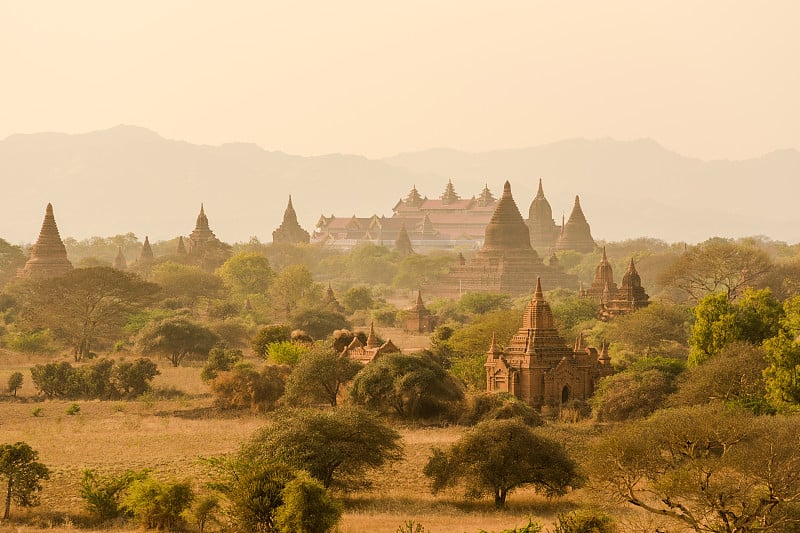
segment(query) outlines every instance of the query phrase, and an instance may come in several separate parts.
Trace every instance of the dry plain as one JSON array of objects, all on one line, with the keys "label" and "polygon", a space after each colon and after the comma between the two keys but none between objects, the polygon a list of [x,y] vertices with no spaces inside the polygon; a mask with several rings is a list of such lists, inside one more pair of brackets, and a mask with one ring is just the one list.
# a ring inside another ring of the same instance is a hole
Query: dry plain
[{"label": "dry plain", "polygon": [[[155,393],[134,401],[81,401],[41,400],[31,383],[29,367],[53,357],[23,355],[1,350],[0,383],[4,384],[12,371],[23,371],[25,382],[16,399],[4,395],[0,405],[0,443],[25,441],[39,452],[41,461],[51,469],[51,479],[45,483],[40,506],[32,509],[12,508],[12,520],[0,526],[0,532],[31,533],[42,531],[139,531],[135,524],[111,524],[99,529],[89,523],[79,491],[81,472],[87,468],[107,473],[148,467],[158,479],[192,479],[196,492],[203,492],[207,475],[198,458],[234,452],[255,430],[268,422],[269,415],[215,410],[208,388],[200,379],[200,366],[171,367],[164,361],[159,361],[160,374],[154,381]],[[443,446],[456,440],[464,429],[457,427],[396,426],[403,438],[405,457],[402,461],[370,474],[372,489],[339,496],[345,500],[345,512],[339,527],[341,533],[393,533],[408,520],[423,524],[431,533],[497,531],[526,524],[530,515],[547,525],[560,513],[588,503],[597,503],[586,488],[558,500],[548,500],[527,489],[510,494],[506,510],[496,511],[490,500],[464,501],[457,492],[432,496],[422,470],[432,446]],[[80,407],[78,414],[70,415],[66,411],[74,403]]]}]

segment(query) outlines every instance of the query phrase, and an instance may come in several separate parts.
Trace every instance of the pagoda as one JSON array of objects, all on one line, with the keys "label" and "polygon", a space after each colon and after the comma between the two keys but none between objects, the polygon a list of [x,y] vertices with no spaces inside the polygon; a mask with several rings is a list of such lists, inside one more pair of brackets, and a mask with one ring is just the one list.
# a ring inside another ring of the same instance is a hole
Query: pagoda
[{"label": "pagoda", "polygon": [[374,324],[371,323],[369,334],[365,343],[362,343],[356,335],[349,345],[345,347],[340,356],[345,357],[363,364],[367,364],[371,362],[375,359],[383,355],[393,353],[400,353],[400,351],[390,339],[381,344],[374,332]]},{"label": "pagoda", "polygon": [[581,292],[581,296],[588,297],[600,304],[606,303],[616,295],[617,291],[617,286],[614,280],[612,267],[607,258],[605,245],[602,250],[602,256],[600,261],[595,270],[594,280],[589,288]]},{"label": "pagoda", "polygon": [[414,253],[411,241],[405,226],[406,225],[402,224],[400,230],[396,239],[394,243],[394,249],[403,257],[409,256]]},{"label": "pagoda", "polygon": [[127,270],[127,262],[125,257],[121,246],[118,247],[118,252],[114,260],[112,265],[114,269],[121,270]]},{"label": "pagoda", "polygon": [[414,306],[404,311],[405,325],[405,330],[421,333],[428,333],[432,332],[435,326],[434,316],[430,312],[424,305],[421,295],[421,290],[418,290],[416,301]]},{"label": "pagoda", "polygon": [[524,312],[522,326],[504,349],[498,346],[493,335],[485,364],[487,392],[508,393],[535,407],[545,409],[556,408],[573,400],[584,401],[591,396],[598,380],[613,373],[606,345],[599,351],[595,348],[584,346],[581,335],[572,347],[562,338],[556,328],[551,308],[543,295],[541,280],[537,279],[533,299],[528,303]]},{"label": "pagoda", "polygon": [[344,314],[345,310],[341,304],[338,301],[330,284],[329,283],[324,296],[322,300],[322,307],[329,310],[337,313]]},{"label": "pagoda", "polygon": [[73,267],[67,256],[66,249],[60,236],[54,216],[52,205],[48,202],[45,215],[38,239],[31,249],[30,257],[23,267],[18,272],[18,277],[25,277],[42,278],[59,276],[71,271]]},{"label": "pagoda", "polygon": [[231,247],[218,239],[210,228],[208,219],[205,213],[203,204],[201,202],[201,208],[196,220],[195,228],[184,242],[187,254],[187,260],[191,263],[196,264],[207,270],[212,271],[230,257],[231,253]]},{"label": "pagoda", "polygon": [[306,244],[310,242],[310,234],[300,226],[298,222],[296,213],[293,207],[292,200],[290,195],[286,209],[283,216],[283,220],[281,224],[273,233],[273,243]]},{"label": "pagoda", "polygon": [[559,233],[555,222],[552,215],[552,209],[547,199],[545,198],[541,179],[539,179],[538,191],[529,208],[528,219],[527,223],[529,228],[531,245],[533,248],[542,251],[550,249],[554,247]]},{"label": "pagoda", "polygon": [[580,203],[579,196],[576,195],[573,209],[566,223],[562,225],[560,234],[555,244],[556,250],[571,250],[583,253],[591,252],[597,247],[591,235],[590,227],[582,210]]},{"label": "pagoda", "polygon": [[486,227],[483,246],[478,250],[474,258],[463,266],[458,266],[451,270],[450,279],[460,291],[506,292],[514,295],[528,293],[539,276],[548,288],[578,286],[577,277],[564,273],[563,270],[545,265],[531,245],[528,229],[512,196],[510,183],[506,180],[502,196],[496,206],[490,222]]},{"label": "pagoda", "polygon": [[598,315],[601,320],[607,320],[620,315],[629,313],[649,305],[649,297],[642,285],[640,276],[636,270],[633,258],[631,258],[626,272],[622,279],[621,287],[607,300],[602,302]]}]

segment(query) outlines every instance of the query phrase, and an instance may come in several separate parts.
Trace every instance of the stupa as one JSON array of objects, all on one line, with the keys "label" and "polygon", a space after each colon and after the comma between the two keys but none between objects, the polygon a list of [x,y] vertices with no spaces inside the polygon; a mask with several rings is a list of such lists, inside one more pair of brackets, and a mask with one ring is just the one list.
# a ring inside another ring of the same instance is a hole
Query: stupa
[{"label": "stupa", "polygon": [[331,311],[339,313],[345,313],[344,307],[339,303],[331,286],[329,283],[324,296],[322,300],[322,307]]},{"label": "stupa", "polygon": [[611,265],[607,258],[605,245],[602,250],[602,256],[600,261],[595,270],[595,277],[590,287],[581,293],[582,296],[589,297],[599,304],[606,303],[617,294],[617,287],[613,277],[613,270]]},{"label": "stupa", "polygon": [[114,269],[121,270],[127,270],[127,262],[125,257],[121,246],[118,247],[118,252],[114,260],[112,265]]},{"label": "stupa", "polygon": [[531,245],[528,228],[524,221],[512,196],[510,183],[506,180],[502,195],[486,228],[483,246],[478,251],[473,259],[462,266],[456,266],[449,275],[449,281],[459,291],[507,292],[514,295],[528,293],[538,277],[542,277],[542,283],[549,289],[560,287],[577,287],[578,281],[576,276],[567,274],[559,268],[545,265]]},{"label": "stupa", "polygon": [[557,250],[572,250],[583,253],[587,253],[592,251],[597,247],[591,235],[590,227],[582,210],[579,197],[576,195],[573,209],[566,223],[562,225],[561,231],[555,245]]},{"label": "stupa", "polygon": [[403,312],[405,329],[408,331],[423,333],[428,333],[432,332],[435,326],[435,318],[425,306],[421,296],[421,290],[418,290],[416,301],[414,306]]},{"label": "stupa", "polygon": [[531,245],[533,248],[542,251],[550,249],[554,247],[559,233],[555,222],[552,215],[552,209],[547,199],[545,198],[541,179],[539,179],[538,191],[529,208],[528,219],[527,223],[529,228]]},{"label": "stupa", "polygon": [[649,305],[649,297],[642,285],[640,276],[636,270],[633,258],[631,258],[626,272],[622,279],[621,287],[607,300],[602,302],[598,315],[601,319],[606,320],[616,316],[629,313]]},{"label": "stupa", "polygon": [[282,223],[273,233],[273,243],[280,243],[298,244],[302,243],[307,244],[310,240],[310,236],[308,232],[301,227],[298,222],[296,213],[293,207],[291,196],[289,196],[288,204],[285,210]]},{"label": "stupa", "polygon": [[410,238],[404,224],[402,224],[400,230],[396,239],[394,243],[394,248],[400,255],[404,257],[413,254],[414,252]]},{"label": "stupa", "polygon": [[521,400],[537,408],[556,408],[572,400],[584,401],[592,395],[597,380],[613,373],[606,345],[599,351],[595,348],[584,346],[581,336],[571,348],[557,331],[551,309],[543,295],[541,280],[537,278],[535,293],[524,312],[522,326],[512,338],[505,349],[500,349],[493,336],[485,365],[487,392],[503,392],[512,394]]},{"label": "stupa", "polygon": [[67,257],[66,249],[60,236],[54,216],[52,205],[48,202],[45,215],[38,239],[31,249],[30,257],[23,267],[18,272],[18,276],[40,278],[60,276],[72,270],[73,266]]},{"label": "stupa", "polygon": [[213,270],[220,265],[231,256],[231,247],[218,239],[210,228],[208,219],[205,213],[203,204],[201,202],[201,208],[196,220],[195,228],[184,242],[187,253],[188,261],[198,265],[207,270]]}]

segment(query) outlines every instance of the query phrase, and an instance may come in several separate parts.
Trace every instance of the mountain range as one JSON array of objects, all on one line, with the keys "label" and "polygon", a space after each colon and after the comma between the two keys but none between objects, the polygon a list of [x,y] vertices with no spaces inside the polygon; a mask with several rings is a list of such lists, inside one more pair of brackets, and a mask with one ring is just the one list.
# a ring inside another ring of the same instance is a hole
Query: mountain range
[{"label": "mountain range", "polygon": [[358,155],[336,154],[307,157],[266,150],[254,144],[235,143],[211,146],[166,139],[148,129],[130,125],[82,134],[45,133],[12,135],[0,142],[0,237],[14,243],[35,242],[47,202],[52,202],[62,237],[85,238],[131,232],[155,241],[190,233],[202,202],[216,236],[227,242],[247,241],[252,235],[270,243],[272,231],[279,225],[290,194],[301,224],[311,232],[320,215],[353,216],[392,215],[392,208],[414,185],[424,197],[438,198],[450,178],[461,197],[477,195],[486,183],[496,196],[508,179],[519,208],[525,218],[540,178],[557,222],[570,212],[577,194],[596,239],[611,241],[647,236],[674,242],[698,242],[713,236],[737,237],[759,235],[792,243],[800,241],[800,213],[797,198],[800,169],[800,152],[794,149],[775,151],[755,159],[706,161],[677,154],[650,140],[572,139],[534,147],[476,153],[440,148],[372,160]]}]

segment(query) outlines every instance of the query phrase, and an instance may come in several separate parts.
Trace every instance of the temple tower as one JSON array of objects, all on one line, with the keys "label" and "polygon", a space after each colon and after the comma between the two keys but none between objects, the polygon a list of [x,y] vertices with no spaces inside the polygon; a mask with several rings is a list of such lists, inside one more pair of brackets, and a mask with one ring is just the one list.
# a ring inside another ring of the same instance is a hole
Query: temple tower
[{"label": "temple tower", "polygon": [[114,269],[121,270],[127,270],[127,262],[125,257],[121,246],[118,247],[118,252],[114,260],[112,265]]},{"label": "temple tower", "polygon": [[595,276],[591,286],[581,295],[591,298],[598,303],[606,303],[615,297],[617,293],[617,286],[614,280],[612,267],[607,258],[605,245],[602,250],[602,256],[600,261],[595,270]]},{"label": "temple tower", "polygon": [[540,178],[539,182],[538,191],[529,208],[527,223],[529,228],[531,245],[536,249],[543,251],[554,247],[558,236],[558,231],[552,215],[552,209],[547,199],[545,198],[542,185],[542,181]]},{"label": "temple tower", "polygon": [[149,241],[149,237],[146,236],[139,256],[136,262],[137,265],[143,266],[152,264],[154,260],[154,255]]},{"label": "temple tower", "polygon": [[196,220],[195,228],[184,242],[187,253],[187,260],[191,263],[195,264],[207,270],[212,271],[223,263],[231,256],[231,247],[218,239],[210,228],[208,219],[205,213],[203,204],[201,202],[201,208]]},{"label": "temple tower", "polygon": [[580,203],[579,196],[576,195],[573,209],[567,222],[562,226],[561,231],[556,243],[556,250],[572,250],[583,253],[587,253],[592,251],[597,247],[591,235],[590,227],[582,210]]},{"label": "temple tower", "polygon": [[434,318],[424,304],[421,295],[421,290],[418,290],[415,305],[408,309],[404,312],[405,318],[405,329],[409,331],[424,333],[429,333],[433,331],[434,327]]},{"label": "temple tower", "polygon": [[287,206],[284,213],[282,223],[273,233],[273,243],[308,244],[310,241],[310,234],[302,228],[299,224],[296,213],[293,207],[292,200],[290,194]]},{"label": "temple tower", "polygon": [[18,270],[18,276],[39,278],[60,276],[72,270],[73,266],[67,257],[66,249],[60,236],[54,216],[52,205],[48,202],[45,215],[38,239],[31,249],[30,257],[22,269]]},{"label": "temple tower", "polygon": [[339,313],[344,314],[345,310],[343,307],[338,301],[332,288],[330,283],[329,283],[324,296],[323,295],[322,304],[323,308]]},{"label": "temple tower", "polygon": [[405,224],[401,224],[401,227],[398,234],[397,238],[394,243],[394,248],[400,255],[404,257],[413,254],[414,252],[410,238],[406,229]]},{"label": "temple tower", "polygon": [[556,408],[572,400],[584,401],[592,395],[597,380],[614,372],[606,352],[598,353],[597,349],[585,346],[581,337],[572,346],[568,346],[555,327],[552,311],[542,292],[541,280],[537,279],[535,293],[524,312],[522,326],[503,350],[498,348],[494,338],[487,354],[486,375],[487,392],[509,392],[528,404],[542,408]]},{"label": "temple tower", "polygon": [[631,258],[628,268],[622,279],[621,287],[616,292],[610,299],[601,303],[601,307],[598,313],[599,317],[604,320],[610,319],[616,316],[629,313],[646,306],[649,305],[649,297],[642,285],[640,276],[636,270],[633,258]]},{"label": "temple tower", "polygon": [[488,187],[488,184],[485,184],[484,188],[480,194],[477,200],[477,205],[480,207],[486,207],[491,205],[495,203],[496,201],[495,197],[492,194]]}]

